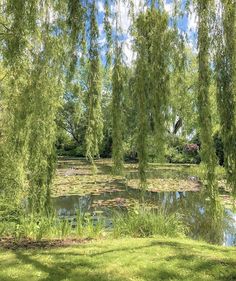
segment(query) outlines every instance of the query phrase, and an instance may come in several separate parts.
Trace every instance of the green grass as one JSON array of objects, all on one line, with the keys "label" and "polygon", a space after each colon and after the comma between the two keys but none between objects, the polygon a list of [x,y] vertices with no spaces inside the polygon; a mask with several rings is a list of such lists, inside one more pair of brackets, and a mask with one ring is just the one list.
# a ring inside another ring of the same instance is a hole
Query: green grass
[{"label": "green grass", "polygon": [[150,209],[145,206],[140,206],[134,209],[130,209],[127,213],[118,213],[114,215],[113,222],[114,226],[113,230],[113,234],[115,238],[124,237],[151,237],[157,235],[172,237],[184,237],[188,230],[187,226],[183,223],[182,218],[178,213],[168,214],[161,210]]},{"label": "green grass", "polygon": [[60,219],[56,216],[53,215],[49,216],[26,215],[22,215],[18,217],[16,221],[0,221],[0,238],[10,238],[17,242],[22,240],[20,239],[29,239],[35,241],[61,239],[71,238],[75,239],[88,238],[98,238],[105,235],[104,219],[101,216],[95,225],[93,221],[92,216],[88,213],[82,214],[84,215],[78,213],[74,221],[76,224],[73,228],[72,224],[66,219]]},{"label": "green grass", "polygon": [[0,237],[7,238],[11,237],[14,241],[19,242],[23,239],[29,239],[35,241],[61,239],[72,239],[110,237],[112,236],[116,238],[125,237],[151,237],[154,235],[159,235],[171,237],[185,237],[188,229],[184,223],[181,216],[176,213],[172,214],[165,213],[164,210],[154,209],[151,208],[146,205],[139,205],[127,212],[115,211],[111,216],[113,223],[113,228],[107,228],[105,225],[105,218],[97,211],[96,224],[91,213],[78,214],[73,220],[73,224],[67,219],[60,219],[56,216],[52,214],[51,216],[22,214],[16,221],[0,221]]},{"label": "green grass", "polygon": [[130,239],[110,240],[102,240],[65,248],[60,248],[25,250],[17,250],[13,251],[0,249],[0,280],[3,281],[37,281],[126,281],[148,281],[171,280],[183,280],[187,281],[194,280],[198,281],[219,280],[225,281],[236,280],[236,249],[209,245],[209,244],[183,239],[160,238],[138,239]]}]

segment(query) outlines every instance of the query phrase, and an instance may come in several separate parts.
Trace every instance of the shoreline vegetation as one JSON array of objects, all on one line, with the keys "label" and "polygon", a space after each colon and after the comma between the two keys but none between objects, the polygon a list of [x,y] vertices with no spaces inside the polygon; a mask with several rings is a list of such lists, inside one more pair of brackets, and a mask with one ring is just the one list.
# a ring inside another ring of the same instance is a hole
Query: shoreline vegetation
[{"label": "shoreline vegetation", "polygon": [[[57,173],[53,189],[52,199],[61,198],[80,197],[93,196],[98,199],[94,200],[92,204],[93,212],[77,210],[74,215],[59,215],[55,210],[51,215],[41,214],[28,215],[23,211],[16,216],[13,209],[9,214],[5,214],[6,219],[0,222],[0,233],[2,237],[0,245],[9,245],[10,248],[18,247],[21,243],[27,247],[31,245],[43,245],[49,241],[49,245],[67,245],[69,241],[85,241],[88,239],[106,239],[126,237],[149,237],[160,235],[167,237],[184,237],[189,236],[189,223],[188,218],[183,219],[183,215],[180,210],[176,212],[174,209],[169,213],[163,208],[148,201],[142,203],[140,198],[141,194],[138,187],[132,188],[127,183],[130,179],[135,181],[137,165],[132,163],[125,164],[127,173],[123,176],[113,176],[112,171],[111,159],[102,159],[96,160],[97,170],[96,174],[92,171],[91,167],[85,159],[69,158],[64,159],[60,158],[58,165]],[[150,173],[151,181],[159,181],[166,184],[167,188],[161,184],[162,189],[157,188],[153,191],[152,189],[145,191],[152,195],[166,192],[168,194],[171,189],[174,194],[177,190],[180,195],[185,191],[196,192],[204,188],[201,182],[201,167],[194,165],[170,165],[156,164],[152,163],[150,166]],[[221,196],[221,203],[229,208],[231,203],[230,197],[225,191]],[[172,180],[181,185],[183,181],[187,183],[187,188],[180,189],[172,187]],[[112,210],[107,217],[104,217],[103,212],[101,208]],[[219,167],[218,180],[222,181],[224,175]],[[211,243],[210,237],[203,232],[203,233]],[[222,226],[220,226],[219,233],[222,233]],[[196,189],[196,187],[202,185],[202,188]],[[204,238],[200,236],[195,238],[199,239]],[[129,197],[125,197],[127,192],[127,189]],[[191,236],[198,234],[194,232]],[[119,206],[119,209],[113,209]],[[196,216],[193,214],[192,219]],[[112,220],[112,228],[110,225]],[[193,190],[192,185],[195,186]],[[199,203],[192,203],[196,205]]]}]

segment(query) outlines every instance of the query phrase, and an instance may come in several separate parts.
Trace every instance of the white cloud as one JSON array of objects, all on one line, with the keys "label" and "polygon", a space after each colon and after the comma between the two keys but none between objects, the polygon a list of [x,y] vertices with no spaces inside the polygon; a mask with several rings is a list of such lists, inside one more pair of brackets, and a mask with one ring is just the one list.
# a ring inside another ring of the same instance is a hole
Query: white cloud
[{"label": "white cloud", "polygon": [[[130,28],[132,23],[132,19],[130,14],[129,11],[129,4],[127,0],[125,3],[121,0],[119,0],[115,6],[114,7],[114,11],[118,13],[118,26],[120,30],[121,34],[126,38],[123,41],[123,51],[125,59],[125,61],[127,65],[131,65],[134,60],[136,56],[136,55],[133,50],[133,38],[131,34],[130,33]],[[146,9],[145,2],[145,0],[138,0],[134,1],[134,16],[137,16],[138,14]],[[114,20],[113,25],[114,29],[116,24]]]},{"label": "white cloud", "polygon": [[[118,17],[118,26],[121,30],[121,32],[127,34],[131,24],[131,19],[129,15],[129,10],[127,4],[122,1],[118,1],[114,8],[116,13],[117,13]],[[114,22],[113,24],[115,29],[116,21],[114,18]]]},{"label": "white cloud", "polygon": [[192,3],[189,8],[188,15],[187,13],[188,19],[187,26],[187,30],[186,30],[188,38],[188,45],[192,50],[195,53],[197,53],[197,34],[198,18],[197,13],[195,8]]},{"label": "white cloud", "polygon": [[167,0],[165,1],[164,2],[164,8],[167,13],[171,16],[173,14],[174,8],[174,3],[172,2],[168,2]]},{"label": "white cloud", "polygon": [[[130,33],[130,29],[132,22],[131,16],[129,12],[129,1],[118,0],[115,4],[110,7],[112,14],[118,13],[118,26],[122,35],[124,35],[123,46],[123,51],[126,63],[130,66],[135,59],[136,55],[133,50],[133,38]],[[187,32],[189,40],[188,46],[196,53],[196,43],[197,23],[198,19],[197,18],[197,14],[195,10],[193,5],[190,5],[190,10],[188,14],[187,21]],[[145,0],[134,0],[134,15],[137,16],[141,12],[146,10]],[[169,15],[172,16],[174,12],[174,0],[164,0],[164,8]],[[104,13],[104,4],[103,0],[98,0],[98,11]],[[113,29],[115,31],[116,24],[116,20],[113,18],[111,21]],[[99,27],[100,35],[104,34],[103,26],[101,24]],[[102,35],[101,44],[104,44],[104,40]]]},{"label": "white cloud", "polygon": [[192,50],[192,52],[196,55],[198,53],[196,45],[196,42],[193,42],[193,40],[190,40],[186,42],[187,47]]},{"label": "white cloud", "polygon": [[195,10],[193,5],[190,5],[190,7],[188,17],[188,32],[196,32],[197,30],[197,20],[198,22],[197,14]]},{"label": "white cloud", "polygon": [[[132,21],[131,16],[129,11],[130,9],[129,5],[129,1],[124,1],[120,0],[116,2],[116,3],[113,7],[113,11],[118,14],[118,23],[120,30],[121,28],[122,33],[127,34],[131,25]],[[137,16],[138,14],[146,9],[145,2],[145,0],[138,0],[134,1],[134,15]],[[115,20],[113,23],[114,29],[115,27]]]},{"label": "white cloud", "polygon": [[106,43],[106,38],[104,37],[100,37],[98,41],[99,44],[102,48]]},{"label": "white cloud", "polygon": [[104,13],[105,12],[104,5],[103,1],[99,0],[101,1],[98,1],[98,12]]},{"label": "white cloud", "polygon": [[135,1],[134,2],[134,13],[136,16],[141,12],[146,10],[145,0],[137,0]]},{"label": "white cloud", "polygon": [[103,23],[100,23],[98,27],[100,36],[102,36],[104,34],[104,30]]},{"label": "white cloud", "polygon": [[133,50],[133,39],[130,35],[124,42],[123,47],[123,52],[126,65],[131,66],[136,57],[136,53]]}]

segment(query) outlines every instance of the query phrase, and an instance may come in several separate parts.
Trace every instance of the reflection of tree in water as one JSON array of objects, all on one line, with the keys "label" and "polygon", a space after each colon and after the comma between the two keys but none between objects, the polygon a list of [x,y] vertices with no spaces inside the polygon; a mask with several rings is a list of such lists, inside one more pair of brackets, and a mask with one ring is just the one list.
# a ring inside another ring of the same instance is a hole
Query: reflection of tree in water
[{"label": "reflection of tree in water", "polygon": [[188,227],[189,231],[188,235],[195,239],[202,239],[208,242],[216,244],[223,244],[225,239],[224,234],[227,232],[233,234],[235,231],[232,226],[233,224],[232,218],[229,212],[221,205],[218,194],[210,193],[207,188],[203,188],[201,192],[165,192],[153,194],[150,195],[155,202],[155,205],[162,209],[168,213],[178,213]]},{"label": "reflection of tree in water", "polygon": [[189,226],[190,236],[197,239],[203,239],[209,242],[217,244],[222,244],[224,240],[224,232],[227,228],[227,222],[230,222],[226,218],[227,214],[224,209],[220,202],[218,194],[211,194],[205,189],[198,193],[194,193],[190,192],[186,194],[186,198],[182,197],[176,198],[176,202],[173,206],[173,208],[183,214],[183,217],[187,225]]},{"label": "reflection of tree in water", "polygon": [[219,196],[217,195],[212,195],[214,196],[209,196],[206,201],[204,217],[205,217],[205,225],[202,226],[202,228],[203,232],[205,228],[204,238],[206,241],[218,244],[222,244],[223,243],[224,235],[224,231],[226,227],[225,224],[226,222],[224,218],[226,214],[225,215],[224,210],[219,200]]},{"label": "reflection of tree in water", "polygon": [[[163,192],[159,193],[151,192],[145,192],[144,197],[145,204],[152,206],[167,213],[178,213],[188,227],[189,229],[189,236],[195,239],[202,239],[209,242],[222,245],[225,240],[225,233],[231,235],[230,242],[232,244],[235,231],[233,228],[232,214],[226,210],[221,205],[217,194],[210,194],[205,188],[200,192]],[[91,196],[74,196],[62,197],[55,200],[54,207],[59,211],[59,215],[74,215],[78,210],[83,213],[89,211],[89,212],[98,211],[103,211],[103,214],[110,222],[112,210],[117,209],[118,205],[117,200],[122,199],[126,200],[131,199],[137,202],[140,198],[140,192],[133,190],[122,192],[107,193]],[[108,202],[109,200],[114,203],[109,206],[103,204],[99,205],[98,202]],[[125,206],[121,209],[119,206],[119,211],[127,211]]]},{"label": "reflection of tree in water", "polygon": [[207,192],[207,190],[202,190],[204,191],[198,193],[194,192],[183,193],[175,192],[164,193],[159,196],[160,203],[164,209],[171,213],[175,213],[178,212],[183,218],[184,222],[188,225],[189,229],[189,235],[196,239],[203,239],[209,242],[217,244],[222,244],[224,239],[224,233],[228,226],[227,226],[230,222],[226,212],[220,203],[218,195],[212,195]]},{"label": "reflection of tree in water", "polygon": [[59,197],[54,199],[53,201],[53,205],[54,207],[57,211],[59,216],[72,216],[77,214],[80,213],[82,214],[86,212],[91,208],[92,202],[92,197],[88,195],[84,196],[70,195],[72,196]]},{"label": "reflection of tree in water", "polygon": [[220,202],[218,194],[211,194],[205,189],[201,195],[201,214],[198,218],[197,224],[199,225],[197,230],[194,234],[199,237],[209,242],[217,244],[222,244],[224,240],[224,233],[229,226],[230,220],[226,212]]}]

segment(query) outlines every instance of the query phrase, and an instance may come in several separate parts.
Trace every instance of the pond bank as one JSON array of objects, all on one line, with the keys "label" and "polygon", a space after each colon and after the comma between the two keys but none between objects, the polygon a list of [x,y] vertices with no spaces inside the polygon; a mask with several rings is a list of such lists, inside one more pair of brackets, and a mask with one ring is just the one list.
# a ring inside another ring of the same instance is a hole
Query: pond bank
[{"label": "pond bank", "polygon": [[[200,166],[196,165],[160,164],[151,163],[148,172],[149,187],[142,196],[145,198],[145,204],[149,207],[154,208],[169,214],[178,213],[189,230],[189,236],[195,239],[203,239],[207,241],[230,246],[236,244],[236,213],[230,210],[231,199],[228,193],[224,194],[220,199],[223,203],[223,210],[217,202],[210,200],[209,195],[205,192],[200,180],[202,171]],[[124,211],[131,208],[137,208],[140,204],[140,191],[138,187],[137,170],[137,164],[131,163],[125,163],[125,174],[122,176],[112,176],[112,164],[111,159],[104,159],[96,160],[97,169],[97,173],[93,174],[91,167],[85,159],[61,159],[60,160],[53,192],[54,197],[52,201],[55,209],[60,217],[67,218],[73,222],[77,212],[82,213],[90,212],[96,222],[98,214],[104,215],[109,225],[110,224],[113,211]],[[224,181],[224,172],[222,168],[218,166],[217,171],[217,177],[220,184]],[[217,222],[213,220],[215,211],[218,217]]]}]

